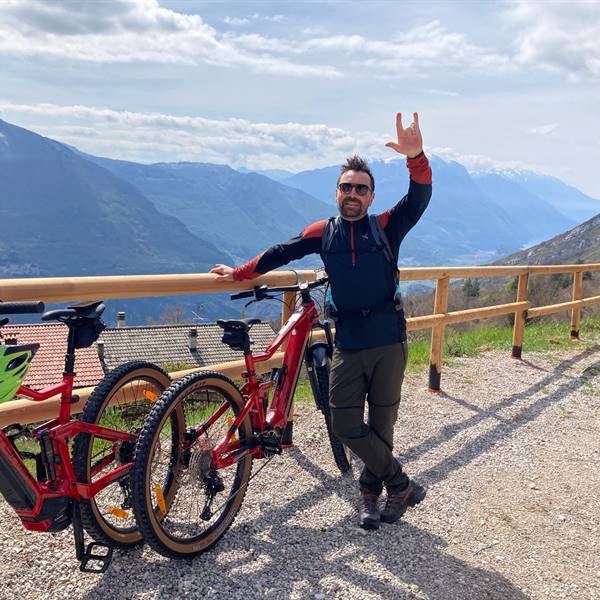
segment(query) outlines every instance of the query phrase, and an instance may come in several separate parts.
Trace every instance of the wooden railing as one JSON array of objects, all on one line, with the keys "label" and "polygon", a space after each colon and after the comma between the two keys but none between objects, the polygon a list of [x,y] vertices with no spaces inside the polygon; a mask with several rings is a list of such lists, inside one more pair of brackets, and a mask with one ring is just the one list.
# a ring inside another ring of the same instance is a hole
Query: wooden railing
[{"label": "wooden railing", "polygon": [[[525,319],[563,311],[571,311],[570,337],[578,338],[581,310],[583,306],[600,302],[600,296],[583,298],[583,272],[600,272],[600,264],[577,264],[573,265],[407,268],[400,270],[400,280],[405,281],[436,280],[434,312],[429,315],[407,318],[408,331],[432,328],[429,379],[429,391],[440,392],[445,329],[447,325],[514,313],[512,357],[521,358]],[[39,300],[49,302],[176,295],[210,293],[248,289],[256,285],[282,286],[295,284],[299,276],[304,281],[314,281],[315,271],[275,271],[248,282],[220,283],[210,274],[150,275],[0,280],[0,298],[5,301],[26,301]],[[518,276],[516,301],[506,304],[448,312],[449,285],[452,279],[501,277]],[[572,301],[532,308],[527,298],[527,286],[530,275],[550,275],[559,273],[573,273]],[[16,400],[0,405],[0,427],[14,422],[27,423],[54,417],[58,411],[58,397],[41,402]],[[209,366],[224,371],[233,376],[239,376],[244,368],[244,360]],[[73,406],[74,413],[80,411],[91,391],[91,387],[77,390],[80,401]],[[295,300],[294,294],[287,294],[281,318],[286,319]],[[266,372],[280,360],[283,353],[279,353],[267,364],[261,363],[262,372]],[[197,369],[171,373],[174,378]]]}]

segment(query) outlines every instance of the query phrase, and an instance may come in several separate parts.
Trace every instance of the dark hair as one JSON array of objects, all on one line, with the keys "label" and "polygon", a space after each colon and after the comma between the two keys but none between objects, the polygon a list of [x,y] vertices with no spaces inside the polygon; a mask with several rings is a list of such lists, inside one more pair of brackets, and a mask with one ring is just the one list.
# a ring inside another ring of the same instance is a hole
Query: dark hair
[{"label": "dark hair", "polygon": [[340,173],[336,185],[339,184],[342,175],[346,172],[351,170],[354,171],[360,171],[368,174],[370,178],[371,184],[371,191],[375,191],[375,184],[373,175],[370,169],[366,160],[361,157],[357,155],[352,156],[347,158],[345,163],[340,167]]}]

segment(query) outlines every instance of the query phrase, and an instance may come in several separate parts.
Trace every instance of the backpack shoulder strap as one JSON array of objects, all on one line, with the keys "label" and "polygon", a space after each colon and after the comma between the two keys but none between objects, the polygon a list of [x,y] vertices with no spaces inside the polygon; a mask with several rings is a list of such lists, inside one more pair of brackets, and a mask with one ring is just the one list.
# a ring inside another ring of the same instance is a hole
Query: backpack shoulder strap
[{"label": "backpack shoulder strap", "polygon": [[329,252],[334,233],[339,221],[339,216],[335,217],[335,216],[329,218],[323,230],[322,238],[321,253],[326,254]]},{"label": "backpack shoulder strap", "polygon": [[369,220],[371,232],[378,247],[382,247],[386,258],[390,263],[394,264],[394,256],[390,245],[389,240],[376,215],[370,215]]}]

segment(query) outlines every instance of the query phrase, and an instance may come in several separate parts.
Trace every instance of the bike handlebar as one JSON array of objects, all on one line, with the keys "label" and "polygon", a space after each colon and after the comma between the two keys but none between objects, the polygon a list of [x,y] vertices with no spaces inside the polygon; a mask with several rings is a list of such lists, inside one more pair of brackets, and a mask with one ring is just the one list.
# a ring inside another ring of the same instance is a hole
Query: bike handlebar
[{"label": "bike handlebar", "polygon": [[4,302],[0,301],[0,314],[4,315],[13,314],[32,314],[44,312],[45,308],[44,303],[40,301],[36,302]]},{"label": "bike handlebar", "polygon": [[321,277],[313,282],[307,283],[303,283],[292,286],[270,287],[265,285],[261,286],[257,286],[252,290],[240,292],[229,296],[233,300],[247,298],[253,298],[256,300],[268,299],[267,294],[271,292],[275,293],[282,292],[296,292],[308,289],[308,290],[313,289],[322,285],[328,281],[328,277]]}]

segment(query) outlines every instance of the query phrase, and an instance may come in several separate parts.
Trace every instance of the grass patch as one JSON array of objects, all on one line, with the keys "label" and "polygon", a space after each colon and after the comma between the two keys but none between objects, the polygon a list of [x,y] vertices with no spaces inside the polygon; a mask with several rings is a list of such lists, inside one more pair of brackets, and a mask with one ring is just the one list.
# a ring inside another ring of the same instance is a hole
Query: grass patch
[{"label": "grass patch", "polygon": [[[477,357],[481,352],[491,350],[502,350],[511,351],[513,330],[511,326],[481,325],[460,331],[454,330],[450,327],[446,329],[444,344],[444,363],[448,364],[453,357]],[[554,352],[570,347],[570,325],[568,321],[558,323],[539,320],[526,325],[523,344],[523,353],[545,351]],[[419,332],[409,334],[409,360],[407,368],[409,372],[421,371],[429,368],[430,344],[430,338],[429,333]],[[594,317],[588,317],[581,320],[580,330],[583,340],[597,340],[600,334],[600,318]]]},{"label": "grass patch", "polygon": [[297,401],[303,403],[308,402],[314,404],[314,399],[312,390],[308,379],[299,379],[297,385],[294,397],[294,401]]}]

